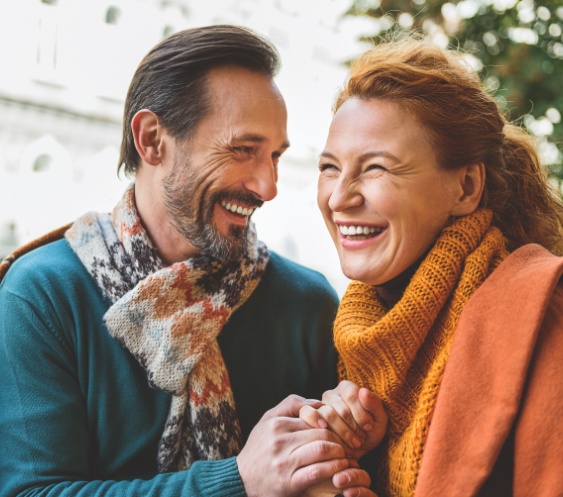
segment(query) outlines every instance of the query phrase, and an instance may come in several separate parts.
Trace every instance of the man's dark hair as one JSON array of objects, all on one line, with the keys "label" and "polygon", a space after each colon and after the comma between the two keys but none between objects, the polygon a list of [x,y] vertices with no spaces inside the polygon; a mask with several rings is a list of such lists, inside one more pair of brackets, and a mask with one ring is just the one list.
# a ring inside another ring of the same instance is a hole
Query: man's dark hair
[{"label": "man's dark hair", "polygon": [[277,74],[280,65],[279,54],[275,48],[268,40],[248,29],[236,26],[224,25],[214,25],[184,30],[167,37],[157,45],[146,55],[137,68],[129,87],[125,103],[123,123],[123,132],[118,171],[123,167],[127,175],[133,175],[138,168],[140,159],[134,143],[131,127],[132,118],[139,110],[148,109],[156,114],[167,131],[175,138],[185,138],[211,109],[211,105],[206,82],[207,73],[212,69],[222,66],[235,65],[273,77]]}]

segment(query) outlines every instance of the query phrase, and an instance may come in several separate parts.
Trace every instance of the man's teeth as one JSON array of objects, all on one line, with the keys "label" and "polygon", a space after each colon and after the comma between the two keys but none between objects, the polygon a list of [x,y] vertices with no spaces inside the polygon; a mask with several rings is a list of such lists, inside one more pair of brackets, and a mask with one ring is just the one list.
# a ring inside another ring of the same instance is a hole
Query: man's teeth
[{"label": "man's teeth", "polygon": [[383,228],[371,226],[349,226],[339,225],[339,229],[341,233],[346,236],[351,235],[362,235],[366,236],[372,234],[377,234],[381,232]]},{"label": "man's teeth", "polygon": [[224,201],[221,201],[221,205],[226,209],[234,213],[237,213],[244,216],[248,216],[250,215],[254,212],[255,208],[248,208],[232,203]]}]

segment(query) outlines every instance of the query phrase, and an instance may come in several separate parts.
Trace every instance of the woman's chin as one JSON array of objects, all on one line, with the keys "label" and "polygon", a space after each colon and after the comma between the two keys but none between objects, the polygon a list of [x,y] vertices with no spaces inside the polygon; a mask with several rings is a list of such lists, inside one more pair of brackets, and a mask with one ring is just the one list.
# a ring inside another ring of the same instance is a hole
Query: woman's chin
[{"label": "woman's chin", "polygon": [[371,282],[378,279],[373,277],[375,276],[369,271],[366,271],[366,267],[359,267],[355,265],[341,264],[341,268],[342,272],[348,279],[361,282],[370,285],[376,284]]}]

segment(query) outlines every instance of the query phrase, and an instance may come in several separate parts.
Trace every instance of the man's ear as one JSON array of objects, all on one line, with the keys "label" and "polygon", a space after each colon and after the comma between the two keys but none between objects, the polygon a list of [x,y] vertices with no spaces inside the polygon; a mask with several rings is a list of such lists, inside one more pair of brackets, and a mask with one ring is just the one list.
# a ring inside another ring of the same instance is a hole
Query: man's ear
[{"label": "man's ear", "polygon": [[453,207],[451,214],[458,216],[466,215],[475,211],[480,203],[485,185],[486,175],[485,167],[483,163],[478,163],[465,166],[459,170],[460,176],[462,194],[458,199],[458,203]]},{"label": "man's ear", "polygon": [[131,122],[132,132],[136,149],[143,161],[151,165],[157,165],[161,163],[164,143],[163,140],[164,130],[156,114],[149,110],[144,109],[137,112],[134,116]]}]

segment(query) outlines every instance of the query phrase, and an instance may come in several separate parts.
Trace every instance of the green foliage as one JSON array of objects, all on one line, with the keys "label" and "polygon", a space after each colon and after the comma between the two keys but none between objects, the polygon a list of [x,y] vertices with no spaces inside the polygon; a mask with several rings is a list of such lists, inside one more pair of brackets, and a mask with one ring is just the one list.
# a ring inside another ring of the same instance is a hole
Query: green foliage
[{"label": "green foliage", "polygon": [[543,160],[554,179],[563,180],[563,169],[561,147],[563,136],[563,0],[542,1],[524,0],[453,0],[449,2],[440,2],[432,0],[355,0],[347,14],[351,16],[368,16],[375,20],[375,33],[367,39],[377,43],[379,37],[390,30],[401,29],[412,29],[423,32],[455,48],[459,48],[475,56],[482,65],[480,72],[482,79],[505,110],[510,120],[519,122],[526,126],[530,132],[540,138]]}]

